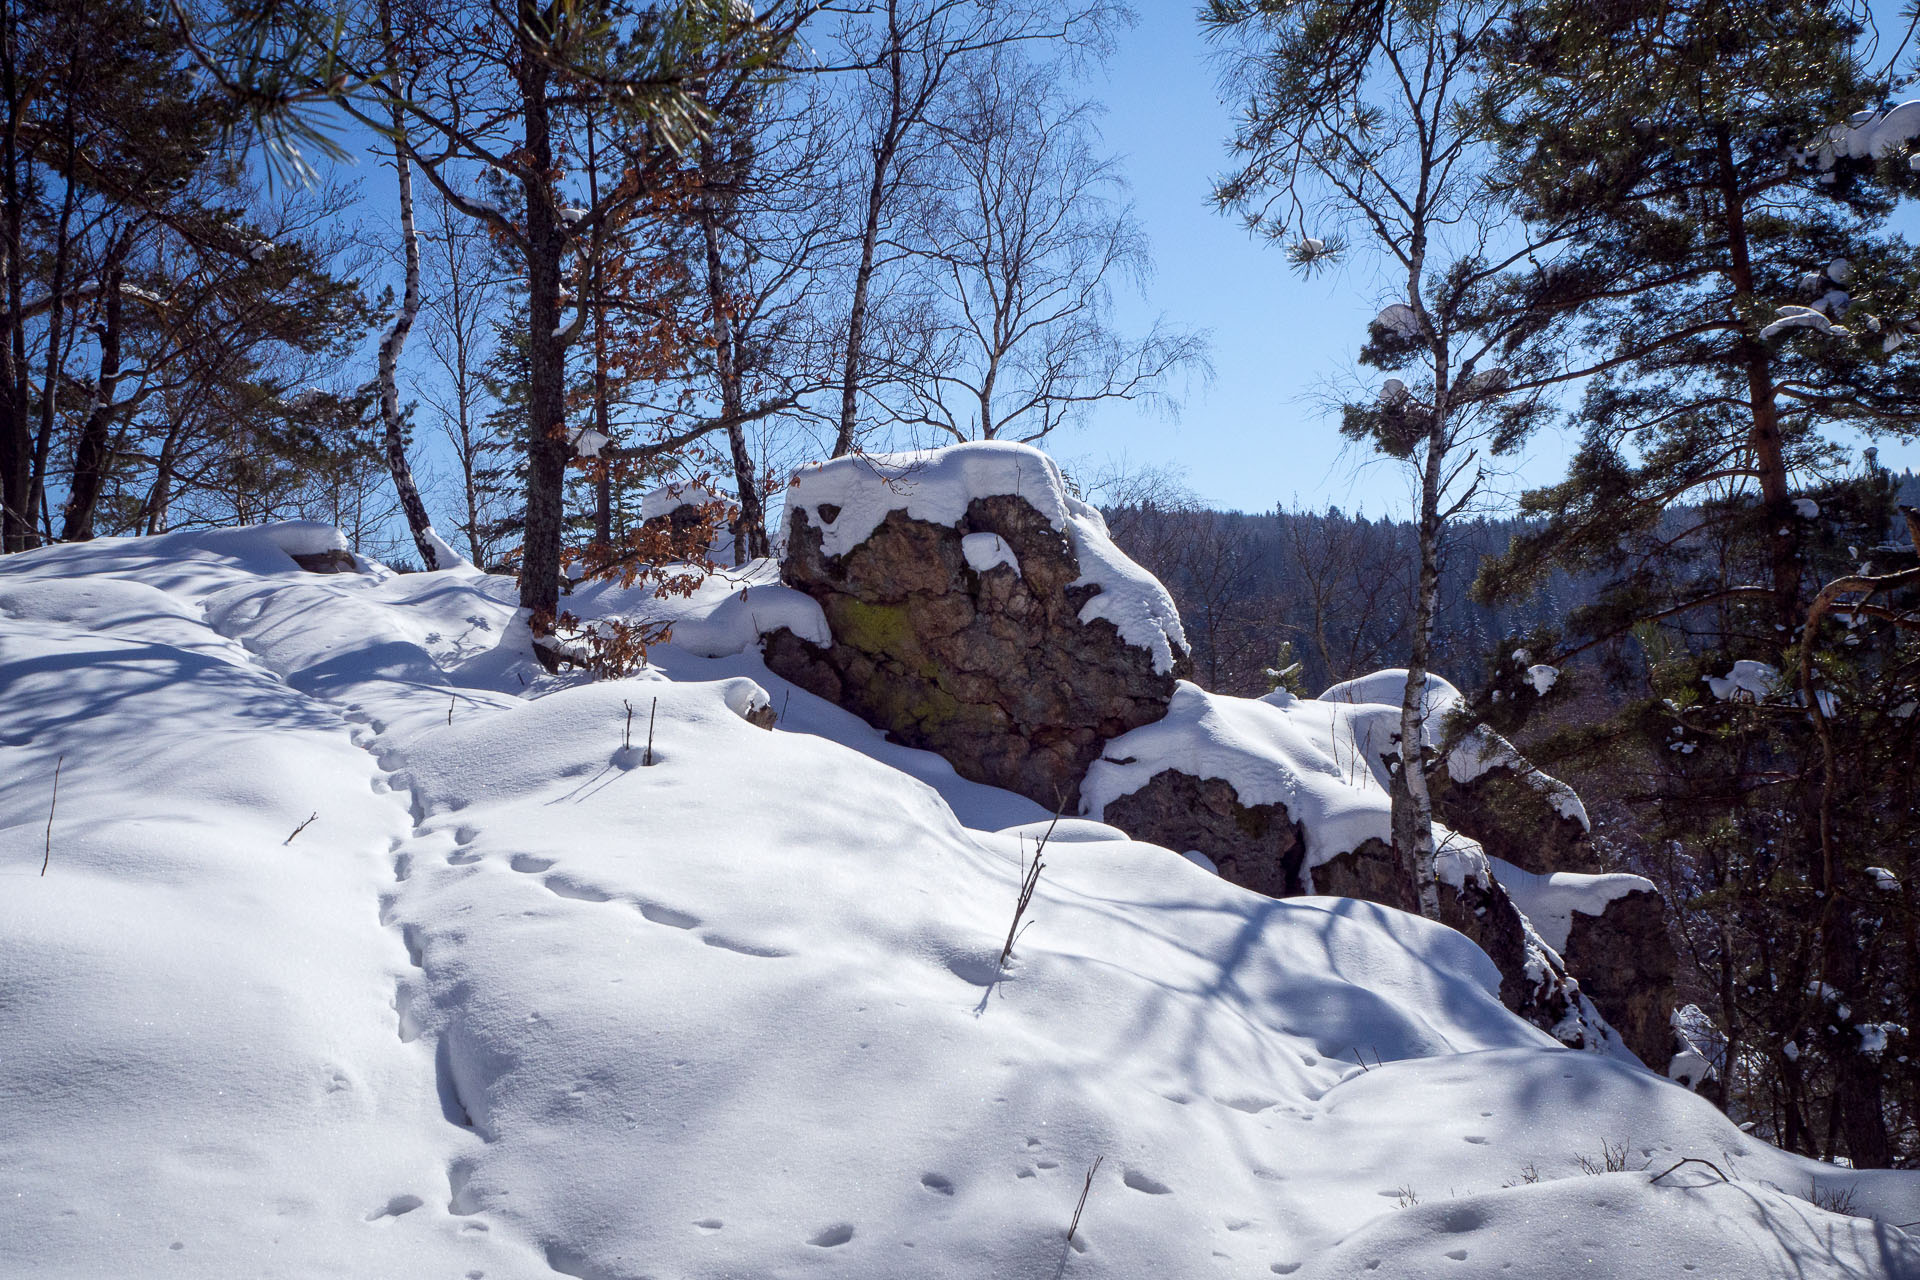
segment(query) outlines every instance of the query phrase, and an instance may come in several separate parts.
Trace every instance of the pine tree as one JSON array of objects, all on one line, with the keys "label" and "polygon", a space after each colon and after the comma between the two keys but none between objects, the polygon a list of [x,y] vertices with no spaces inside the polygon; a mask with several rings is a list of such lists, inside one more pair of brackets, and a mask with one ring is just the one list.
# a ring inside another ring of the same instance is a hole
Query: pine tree
[{"label": "pine tree", "polygon": [[[1563,250],[1538,266],[1522,290],[1532,305],[1580,308],[1584,340],[1604,361],[1575,415],[1583,436],[1566,481],[1527,496],[1523,511],[1542,520],[1481,576],[1482,599],[1514,599],[1560,568],[1607,578],[1599,602],[1570,615],[1558,651],[1604,653],[1613,676],[1639,695],[1619,721],[1588,736],[1638,760],[1664,835],[1680,842],[1684,944],[1716,1000],[1756,1118],[1786,1146],[1882,1167],[1893,1158],[1883,1086],[1897,1056],[1876,1039],[1917,975],[1904,964],[1891,995],[1866,961],[1888,957],[1886,897],[1866,870],[1886,837],[1912,832],[1911,799],[1889,801],[1886,779],[1912,767],[1912,730],[1884,718],[1912,689],[1912,639],[1806,620],[1813,595],[1885,537],[1891,488],[1882,472],[1850,466],[1835,430],[1905,431],[1920,403],[1920,357],[1910,342],[1920,257],[1886,225],[1898,198],[1920,187],[1907,162],[1919,107],[1881,113],[1888,84],[1860,61],[1861,27],[1846,7],[1817,0],[1632,0],[1604,5],[1548,0],[1519,9],[1497,52],[1505,103],[1487,114],[1503,158],[1502,181],[1527,220],[1565,229]],[[1848,777],[1826,770],[1809,703],[1830,700],[1857,767]],[[1821,813],[1848,815],[1849,831],[1822,835]],[[1519,694],[1517,664],[1504,660],[1496,674]],[[1792,678],[1803,655],[1819,680]],[[1517,715],[1531,700],[1515,695],[1500,704]]]}]

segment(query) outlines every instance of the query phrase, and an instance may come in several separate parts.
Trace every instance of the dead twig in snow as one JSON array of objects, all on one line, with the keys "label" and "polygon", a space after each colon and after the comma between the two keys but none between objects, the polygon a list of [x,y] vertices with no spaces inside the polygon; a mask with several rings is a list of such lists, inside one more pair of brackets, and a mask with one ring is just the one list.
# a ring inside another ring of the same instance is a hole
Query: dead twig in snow
[{"label": "dead twig in snow", "polygon": [[1071,1244],[1090,1192],[1092,1181],[1105,1157],[1099,1155],[1087,1172],[1081,1193],[1071,1220],[1067,1239]]},{"label": "dead twig in snow", "polygon": [[999,967],[1004,968],[1010,960],[1014,946],[1022,930],[1021,922],[1036,890],[1039,876],[1043,866],[1042,854],[1064,809],[1064,798],[1038,843],[1032,864],[1023,866],[1023,876],[1014,914],[1005,943],[999,958]]},{"label": "dead twig in snow", "polygon": [[1692,1163],[1701,1164],[1714,1171],[1725,1182],[1732,1181],[1725,1172],[1712,1162],[1702,1158],[1688,1157],[1682,1159],[1672,1166],[1650,1179],[1650,1184],[1657,1183],[1663,1178],[1674,1172],[1683,1166]]},{"label": "dead twig in snow", "polygon": [[317,819],[317,810],[298,825],[283,842],[283,847],[291,844],[292,840],[304,831],[311,823]]},{"label": "dead twig in snow", "polygon": [[652,707],[650,711],[647,742],[643,760],[643,766],[651,766],[653,762],[653,748],[654,724],[657,713],[658,696],[652,699]]},{"label": "dead twig in snow", "polygon": [[43,865],[40,875],[44,877],[50,864],[51,836],[57,800],[60,773],[64,763],[64,753],[57,760],[53,780],[46,831],[45,846],[43,857]]}]

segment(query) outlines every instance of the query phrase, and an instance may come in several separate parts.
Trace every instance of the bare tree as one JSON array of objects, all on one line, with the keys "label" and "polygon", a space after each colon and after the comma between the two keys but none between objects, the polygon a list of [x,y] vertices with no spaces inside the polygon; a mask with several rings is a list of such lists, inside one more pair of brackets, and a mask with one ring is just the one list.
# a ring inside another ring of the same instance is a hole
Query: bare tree
[{"label": "bare tree", "polygon": [[1115,0],[1073,0],[1063,7],[1022,0],[1002,4],[984,0],[883,0],[877,7],[848,16],[837,33],[840,66],[858,75],[856,146],[848,179],[865,195],[855,226],[851,228],[847,318],[841,334],[835,456],[850,452],[858,441],[860,412],[877,376],[873,361],[876,280],[904,261],[906,248],[899,239],[906,206],[920,197],[924,183],[923,162],[937,142],[932,126],[933,112],[946,85],[969,59],[998,48],[1041,42],[1065,50],[1104,54],[1115,25],[1131,17]]},{"label": "bare tree", "polygon": [[[781,57],[806,4],[798,0],[757,15],[745,6],[679,6],[664,11],[610,0],[415,0],[407,14],[410,91],[403,93],[378,64],[382,50],[343,48],[335,59],[341,73],[368,88],[340,100],[344,109],[368,126],[396,135],[413,164],[453,207],[484,225],[512,256],[525,287],[528,353],[524,536],[520,567],[520,602],[538,619],[551,618],[558,606],[566,468],[575,450],[567,422],[567,352],[587,328],[588,310],[567,283],[570,256],[596,256],[623,222],[639,213],[654,190],[647,167],[660,156],[663,135],[682,145],[697,136],[701,121],[693,83],[728,67],[768,68]],[[627,149],[633,163],[621,182],[588,195],[565,145],[571,125],[592,113],[621,123],[615,143]],[[477,172],[515,202],[517,210],[466,193],[462,172]],[[397,106],[405,126],[395,130],[389,117]]]},{"label": "bare tree", "polygon": [[470,560],[476,564],[492,563],[496,553],[493,529],[499,518],[500,477],[495,462],[504,445],[486,426],[484,409],[490,400],[483,372],[491,347],[491,323],[505,300],[505,288],[491,259],[489,234],[478,224],[456,211],[436,192],[429,205],[431,221],[423,233],[425,286],[422,303],[426,346],[436,374],[414,379],[414,392],[431,408],[452,448],[458,465],[463,516],[457,525],[466,538]]},{"label": "bare tree", "polygon": [[[398,98],[390,103],[393,161],[396,177],[404,269],[402,306],[379,344],[377,378],[379,411],[384,431],[384,454],[397,498],[423,567],[430,572],[442,568],[441,544],[432,527],[407,458],[405,415],[400,402],[397,372],[399,361],[421,305],[420,243],[416,228],[410,163],[405,139],[406,117]],[[389,66],[401,66],[400,49],[394,30],[391,0],[379,0],[378,17]],[[403,92],[412,77],[402,77]]]},{"label": "bare tree", "polygon": [[929,186],[915,217],[921,268],[942,311],[928,365],[898,372],[908,391],[906,422],[955,439],[1039,440],[1085,408],[1104,400],[1167,401],[1167,382],[1175,372],[1205,367],[1205,339],[1158,321],[1139,339],[1124,338],[1113,325],[1112,292],[1117,282],[1143,285],[1152,267],[1146,239],[1128,203],[1117,160],[1097,152],[1096,105],[1069,94],[1061,67],[1029,59],[1020,48],[1002,46],[969,59],[941,97],[934,123],[937,142],[927,167]]},{"label": "bare tree", "polygon": [[1202,20],[1225,50],[1224,85],[1248,104],[1232,146],[1241,164],[1215,191],[1220,206],[1245,211],[1251,226],[1287,243],[1291,261],[1305,273],[1341,256],[1353,231],[1396,277],[1390,302],[1372,325],[1362,361],[1414,379],[1388,378],[1375,396],[1345,405],[1342,431],[1407,464],[1415,487],[1418,571],[1412,604],[1393,807],[1394,849],[1430,918],[1438,912],[1432,809],[1422,745],[1426,735],[1427,687],[1447,523],[1472,506],[1486,477],[1487,454],[1512,450],[1545,413],[1542,389],[1571,375],[1547,335],[1553,318],[1508,296],[1509,269],[1555,243],[1553,227],[1513,228],[1486,183],[1486,150],[1472,109],[1491,82],[1481,75],[1481,50],[1503,13],[1490,0],[1451,0],[1411,7],[1356,0],[1212,0]]},{"label": "bare tree", "polygon": [[[845,218],[834,171],[844,136],[820,79],[777,86],[739,75],[723,84],[709,86],[705,102],[714,122],[697,146],[697,179],[692,204],[698,235],[708,340],[696,354],[728,425],[726,433],[738,504],[733,541],[737,560],[771,555],[766,516],[766,484],[749,439],[748,403],[755,400],[799,405],[808,394],[834,386],[831,344],[822,332],[828,269]],[[781,419],[762,418],[762,431]]]}]

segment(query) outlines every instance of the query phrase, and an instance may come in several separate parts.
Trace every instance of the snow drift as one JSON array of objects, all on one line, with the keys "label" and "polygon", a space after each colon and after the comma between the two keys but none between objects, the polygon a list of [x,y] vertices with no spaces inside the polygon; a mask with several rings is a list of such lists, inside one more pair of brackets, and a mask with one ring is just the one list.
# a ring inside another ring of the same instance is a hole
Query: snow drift
[{"label": "snow drift", "polygon": [[[996,966],[1040,807],[964,780],[768,673],[750,653],[711,659],[669,645],[640,677],[594,684],[541,674],[506,582],[474,573],[304,575],[267,528],[62,547],[0,559],[0,1235],[29,1275],[616,1277],[814,1276],[1589,1275],[1916,1275],[1920,1251],[1893,1223],[1920,1218],[1916,1177],[1820,1167],[1755,1143],[1693,1094],[1632,1066],[1562,1049],[1500,1008],[1488,959],[1458,934],[1386,908],[1344,899],[1267,900],[1224,883],[1178,855],[1085,823],[1055,835],[1013,964]],[[1861,1217],[1839,1217],[1800,1199],[1814,1186],[1853,1190]],[[1633,1170],[1586,1178],[1575,1160],[1623,1144]],[[771,732],[738,714],[763,694],[783,715]],[[39,875],[55,764],[61,772],[46,876]],[[1101,1160],[1074,1240],[1065,1227],[1095,1159]],[[655,763],[641,764],[640,724],[652,715]]]}]

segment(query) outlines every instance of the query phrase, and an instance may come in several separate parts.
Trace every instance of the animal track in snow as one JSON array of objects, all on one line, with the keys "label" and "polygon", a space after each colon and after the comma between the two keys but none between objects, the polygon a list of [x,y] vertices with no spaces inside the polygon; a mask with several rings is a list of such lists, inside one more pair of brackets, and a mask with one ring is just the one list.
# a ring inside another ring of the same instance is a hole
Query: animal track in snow
[{"label": "animal track in snow", "polygon": [[705,1218],[696,1221],[693,1225],[704,1232],[717,1232],[723,1228],[723,1220],[716,1218]]},{"label": "animal track in snow", "polygon": [[1162,1195],[1171,1194],[1172,1188],[1141,1171],[1129,1168],[1123,1176],[1123,1182],[1129,1188],[1151,1195]]},{"label": "animal track in snow", "polygon": [[824,1248],[838,1247],[847,1243],[855,1236],[855,1228],[849,1224],[837,1224],[823,1229],[808,1240],[809,1245]]},{"label": "animal track in snow", "polygon": [[424,1202],[421,1197],[408,1194],[394,1196],[383,1206],[368,1213],[365,1220],[371,1222],[390,1217],[396,1218],[421,1207]]},{"label": "animal track in snow", "polygon": [[701,941],[708,946],[750,956],[762,958],[784,958],[792,953],[777,948],[735,940],[721,935],[710,933],[705,933],[698,935]]},{"label": "animal track in snow", "polygon": [[555,860],[530,854],[521,853],[512,856],[508,863],[513,871],[529,874],[536,874],[547,871],[555,864]]},{"label": "animal track in snow", "polygon": [[702,924],[700,917],[659,904],[640,900],[636,905],[641,915],[651,922],[678,929],[690,929]]},{"label": "animal track in snow", "polygon": [[943,1175],[931,1172],[923,1175],[920,1181],[922,1186],[935,1193],[951,1197],[955,1192],[954,1184],[950,1179]]},{"label": "animal track in snow", "polygon": [[1468,1256],[1468,1251],[1464,1249],[1454,1249],[1446,1252],[1444,1256],[1455,1261],[1464,1261]]},{"label": "animal track in snow", "polygon": [[567,876],[556,874],[547,876],[543,882],[546,888],[557,896],[565,898],[596,903],[610,901],[614,895],[581,883]]}]

